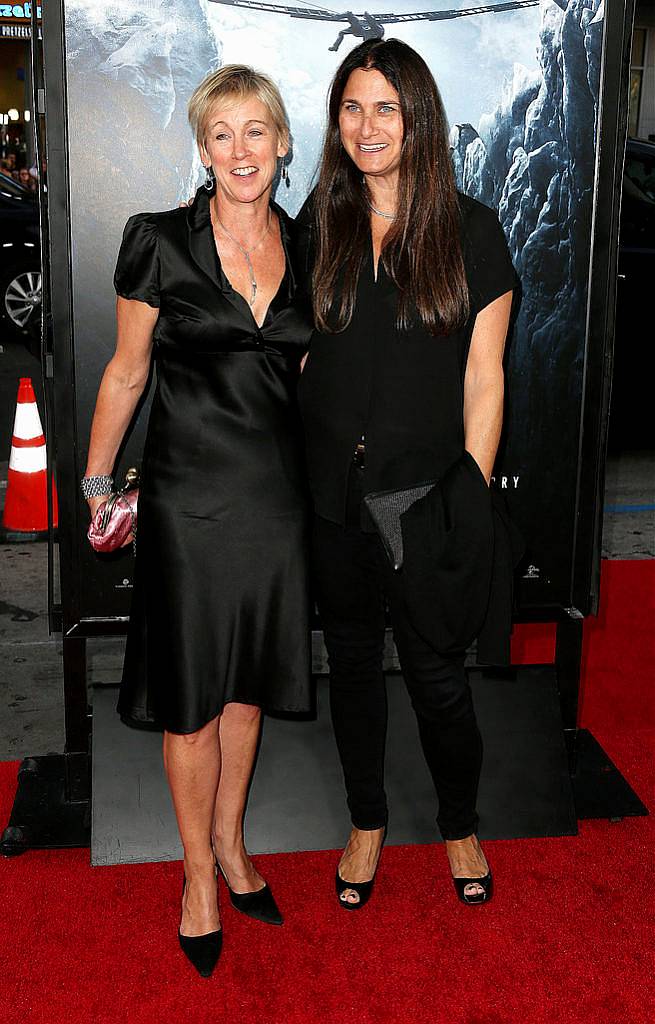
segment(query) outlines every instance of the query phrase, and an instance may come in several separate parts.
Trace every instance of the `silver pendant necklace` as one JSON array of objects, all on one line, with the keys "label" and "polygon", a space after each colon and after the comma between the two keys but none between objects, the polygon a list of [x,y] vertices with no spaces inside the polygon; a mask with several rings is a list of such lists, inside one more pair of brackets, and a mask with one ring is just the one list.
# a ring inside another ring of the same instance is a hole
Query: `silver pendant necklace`
[{"label": "silver pendant necklace", "polygon": [[245,249],[224,225],[215,210],[214,212],[217,222],[228,237],[233,241],[244,257],[246,261],[250,278],[251,294],[249,304],[252,308],[256,298],[258,287],[250,255],[259,247],[269,232],[271,221],[271,212],[269,207],[267,226],[263,234],[257,242],[249,249]]},{"label": "silver pendant necklace", "polygon": [[390,220],[395,220],[395,214],[386,213],[375,208],[373,205],[369,204],[370,210],[375,214],[385,219]]}]

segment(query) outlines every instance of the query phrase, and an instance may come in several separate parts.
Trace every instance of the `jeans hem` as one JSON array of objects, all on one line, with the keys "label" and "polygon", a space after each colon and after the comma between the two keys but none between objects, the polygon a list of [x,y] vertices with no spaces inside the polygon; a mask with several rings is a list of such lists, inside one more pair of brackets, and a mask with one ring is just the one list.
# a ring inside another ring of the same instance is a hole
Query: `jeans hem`
[{"label": "jeans hem", "polygon": [[351,822],[354,827],[361,831],[373,831],[382,828],[386,828],[388,823],[388,815],[387,815],[376,824],[370,824],[368,820],[365,822],[361,820],[357,820],[353,817],[351,817]]},{"label": "jeans hem", "polygon": [[438,823],[439,831],[443,840],[446,841],[455,841],[465,839],[472,835],[477,835],[478,822],[473,822],[467,829],[454,830],[445,828]]}]

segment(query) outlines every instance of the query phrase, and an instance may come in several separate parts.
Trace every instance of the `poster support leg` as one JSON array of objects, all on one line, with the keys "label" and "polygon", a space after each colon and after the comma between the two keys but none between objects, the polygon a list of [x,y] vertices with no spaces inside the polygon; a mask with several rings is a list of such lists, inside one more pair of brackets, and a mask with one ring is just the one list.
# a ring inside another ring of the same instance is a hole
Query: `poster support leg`
[{"label": "poster support leg", "polygon": [[64,636],[63,643],[64,689],[66,752],[76,752],[88,750],[91,727],[91,719],[87,704],[87,677],[86,638],[78,636]]},{"label": "poster support leg", "polygon": [[569,769],[578,820],[607,818],[611,821],[620,821],[623,817],[648,815],[649,811],[589,730],[578,727],[583,633],[583,617],[577,609],[571,607],[557,625],[555,661],[563,726],[569,759]]},{"label": "poster support leg", "polygon": [[24,758],[18,772],[18,787],[9,822],[0,840],[0,854],[8,857],[18,855],[30,849],[84,847],[90,846],[91,797],[89,740],[91,719],[87,705],[86,674],[86,638],[63,637],[65,717],[65,753]]}]

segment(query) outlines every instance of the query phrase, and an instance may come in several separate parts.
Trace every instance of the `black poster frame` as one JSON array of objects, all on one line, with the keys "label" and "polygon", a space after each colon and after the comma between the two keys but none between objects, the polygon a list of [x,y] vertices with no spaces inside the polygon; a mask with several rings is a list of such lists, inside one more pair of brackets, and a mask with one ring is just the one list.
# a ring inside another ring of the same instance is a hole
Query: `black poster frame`
[{"label": "black poster frame", "polygon": [[71,252],[72,245],[71,232],[64,27],[64,0],[56,0],[43,11],[43,35],[46,157],[48,172],[47,212],[48,228],[48,250],[44,254],[43,274],[46,279],[43,340],[43,358],[52,358],[54,435],[61,526],[58,530],[61,591],[61,605],[49,610],[60,617],[64,636],[78,624],[80,617],[78,578],[80,539],[79,504],[77,497],[79,473],[76,419],[74,414],[75,386]]},{"label": "black poster frame", "polygon": [[619,230],[629,102],[630,59],[635,8],[635,0],[610,0],[605,6],[605,25],[601,72],[601,86],[592,226],[591,257],[584,360],[583,395],[579,448],[570,604],[584,616],[597,613],[599,603],[604,491],[613,359],[618,270]]}]

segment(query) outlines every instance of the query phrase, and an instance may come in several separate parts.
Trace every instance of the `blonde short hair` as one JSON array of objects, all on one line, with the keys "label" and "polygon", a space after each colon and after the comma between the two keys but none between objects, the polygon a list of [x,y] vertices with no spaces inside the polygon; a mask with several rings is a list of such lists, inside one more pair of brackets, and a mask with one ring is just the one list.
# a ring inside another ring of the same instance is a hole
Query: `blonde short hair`
[{"label": "blonde short hair", "polygon": [[207,117],[211,108],[217,101],[228,98],[239,102],[249,97],[256,96],[266,107],[270,114],[280,142],[288,146],[290,132],[288,118],[280,92],[275,83],[266,75],[246,65],[231,64],[224,66],[207,76],[195,89],[188,104],[188,114],[189,122],[199,145],[203,145]]}]

